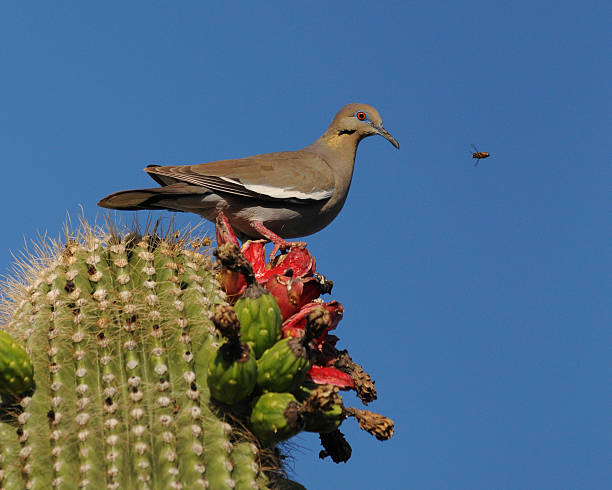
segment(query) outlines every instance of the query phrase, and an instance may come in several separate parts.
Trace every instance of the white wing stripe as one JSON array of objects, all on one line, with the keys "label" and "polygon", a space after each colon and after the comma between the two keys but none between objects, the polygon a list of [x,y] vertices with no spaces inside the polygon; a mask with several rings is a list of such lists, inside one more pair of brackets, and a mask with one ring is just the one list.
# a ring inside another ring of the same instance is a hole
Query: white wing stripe
[{"label": "white wing stripe", "polygon": [[286,189],[264,185],[250,184],[241,183],[245,188],[253,192],[266,195],[275,198],[285,199],[290,198],[319,200],[323,200],[332,196],[334,190],[322,190],[306,193],[291,189]]},{"label": "white wing stripe", "polygon": [[233,184],[244,185],[239,181],[228,177],[222,176],[215,176],[215,177],[225,181],[229,182]]}]

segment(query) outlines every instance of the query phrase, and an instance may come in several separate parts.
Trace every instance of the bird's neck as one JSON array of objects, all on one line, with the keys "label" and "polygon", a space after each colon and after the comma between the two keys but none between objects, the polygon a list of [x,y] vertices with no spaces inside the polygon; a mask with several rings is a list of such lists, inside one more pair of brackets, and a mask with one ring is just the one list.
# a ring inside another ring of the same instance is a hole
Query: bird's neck
[{"label": "bird's neck", "polygon": [[317,140],[306,149],[314,152],[323,157],[334,170],[336,172],[344,173],[343,170],[348,170],[352,176],[352,170],[358,145],[363,136],[356,132],[352,133],[346,132],[340,133],[328,130]]},{"label": "bird's neck", "polygon": [[363,136],[356,133],[344,133],[340,134],[336,131],[329,130],[316,141],[305,149],[315,153],[320,156],[331,166],[335,176],[336,182],[336,186],[335,191],[330,203],[332,205],[340,204],[340,208],[345,200],[349,189],[352,178],[356,152],[359,143]]},{"label": "bird's neck", "polygon": [[346,154],[351,153],[354,157],[358,144],[365,135],[357,131],[345,130],[342,131],[335,128],[330,128],[313,144],[319,144],[332,150],[339,151]]}]

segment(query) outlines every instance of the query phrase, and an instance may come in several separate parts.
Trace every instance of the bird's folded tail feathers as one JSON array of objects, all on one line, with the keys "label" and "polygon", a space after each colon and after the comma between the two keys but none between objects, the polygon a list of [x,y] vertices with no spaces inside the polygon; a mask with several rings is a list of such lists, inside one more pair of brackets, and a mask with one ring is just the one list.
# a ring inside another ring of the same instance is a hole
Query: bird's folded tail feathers
[{"label": "bird's folded tail feathers", "polygon": [[[193,196],[197,195],[201,196],[210,192],[206,189],[199,186],[193,186],[182,184],[176,184],[157,188],[128,190],[116,192],[105,197],[98,202],[98,206],[110,209],[125,210],[144,210],[167,209],[168,198]],[[174,211],[181,211],[177,209]],[[159,201],[165,201],[164,203]]]}]

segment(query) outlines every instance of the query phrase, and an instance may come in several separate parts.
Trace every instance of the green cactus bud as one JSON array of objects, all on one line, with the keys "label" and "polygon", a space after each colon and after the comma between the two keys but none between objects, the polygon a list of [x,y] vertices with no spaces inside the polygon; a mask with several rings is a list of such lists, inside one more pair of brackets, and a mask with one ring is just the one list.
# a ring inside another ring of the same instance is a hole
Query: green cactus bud
[{"label": "green cactus bud", "polygon": [[334,404],[331,409],[315,413],[305,413],[303,414],[305,426],[304,425],[304,430],[308,432],[323,433],[327,433],[337,429],[345,418],[342,405],[340,404]]},{"label": "green cactus bud", "polygon": [[300,412],[300,405],[292,394],[288,393],[266,393],[258,398],[251,412],[250,423],[251,428],[258,437],[265,441],[279,442],[287,439],[300,432],[303,426],[303,421]]},{"label": "green cactus bud", "polygon": [[252,266],[236,246],[230,243],[224,243],[214,253],[224,267],[235,272],[240,272],[246,280],[247,287],[243,295],[236,303],[234,307],[241,325],[240,333],[243,341],[249,345],[256,358],[260,357],[265,350],[273,345],[281,336],[282,315],[276,301],[269,291],[258,284]]},{"label": "green cactus bud", "polygon": [[255,387],[257,367],[255,359],[247,344],[240,342],[240,324],[233,308],[228,305],[218,305],[214,313],[212,319],[217,329],[228,341],[213,352],[208,362],[207,381],[211,394],[216,400],[229,404],[233,404],[249,396]]},{"label": "green cactus bud", "polygon": [[264,352],[257,362],[258,366],[257,384],[265,391],[279,392],[294,391],[303,383],[306,374],[312,364],[309,342],[321,332],[331,323],[329,313],[322,307],[316,307],[307,316],[305,332],[302,338],[283,338]]},{"label": "green cactus bud", "polygon": [[274,298],[267,290],[255,283],[248,286],[244,294],[236,303],[234,307],[241,325],[241,339],[249,345],[257,358],[261,357],[264,351],[275,344],[281,338],[281,329],[282,319],[280,310]]},{"label": "green cactus bud", "polygon": [[4,393],[14,395],[19,395],[31,390],[34,386],[33,366],[31,360],[24,347],[17,342],[8,332],[0,329],[0,393]]},{"label": "green cactus bud", "polygon": [[311,365],[310,354],[307,349],[302,343],[302,339],[292,338],[286,338],[280,340],[270,348],[266,350],[257,362],[257,384],[263,391],[267,391],[280,393],[294,390],[304,381],[306,373]]},{"label": "green cactus bud", "polygon": [[207,375],[207,382],[212,397],[224,403],[233,404],[244,399],[250,395],[254,389],[257,377],[257,364],[249,349],[248,345],[240,342],[228,341],[217,349],[209,359]]},{"label": "green cactus bud", "polygon": [[315,383],[309,382],[305,382],[291,392],[300,403],[301,403],[307,400],[312,392],[317,386]]},{"label": "green cactus bud", "polygon": [[294,393],[297,400],[303,402],[301,410],[304,418],[304,430],[309,432],[324,433],[330,432],[338,428],[346,417],[344,411],[344,407],[340,396],[337,389],[330,385],[316,385],[311,383],[307,383],[299,387]]}]

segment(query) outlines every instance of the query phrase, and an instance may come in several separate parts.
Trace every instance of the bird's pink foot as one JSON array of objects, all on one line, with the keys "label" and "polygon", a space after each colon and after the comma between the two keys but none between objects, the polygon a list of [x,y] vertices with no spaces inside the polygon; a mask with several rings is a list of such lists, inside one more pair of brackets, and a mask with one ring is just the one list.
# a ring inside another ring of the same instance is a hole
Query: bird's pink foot
[{"label": "bird's pink foot", "polygon": [[259,221],[251,221],[251,225],[259,234],[274,244],[272,251],[268,260],[272,260],[279,250],[284,251],[294,247],[299,247],[303,248],[307,246],[305,242],[290,242],[285,240],[267,228]]}]

